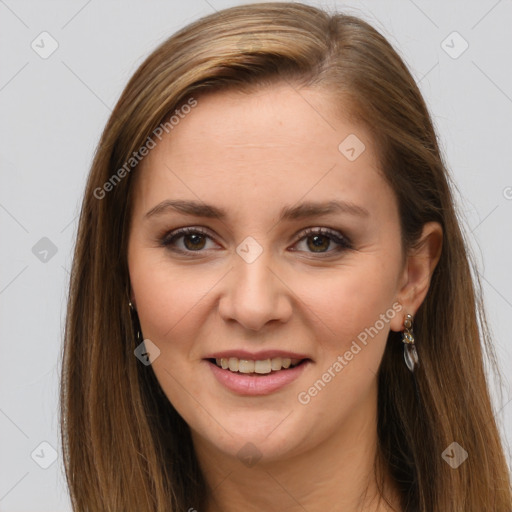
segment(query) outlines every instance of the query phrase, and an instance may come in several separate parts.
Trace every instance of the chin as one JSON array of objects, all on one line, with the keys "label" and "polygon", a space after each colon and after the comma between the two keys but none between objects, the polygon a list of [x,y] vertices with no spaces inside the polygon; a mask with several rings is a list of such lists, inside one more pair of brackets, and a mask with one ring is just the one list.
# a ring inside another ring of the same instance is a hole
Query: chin
[{"label": "chin", "polygon": [[200,446],[205,444],[216,450],[249,466],[257,460],[259,465],[284,460],[294,456],[308,449],[313,439],[307,436],[308,431],[307,418],[301,417],[291,407],[287,409],[275,410],[256,409],[239,410],[224,416],[222,426],[210,423],[194,426],[193,423],[189,423],[193,432],[194,442]]}]

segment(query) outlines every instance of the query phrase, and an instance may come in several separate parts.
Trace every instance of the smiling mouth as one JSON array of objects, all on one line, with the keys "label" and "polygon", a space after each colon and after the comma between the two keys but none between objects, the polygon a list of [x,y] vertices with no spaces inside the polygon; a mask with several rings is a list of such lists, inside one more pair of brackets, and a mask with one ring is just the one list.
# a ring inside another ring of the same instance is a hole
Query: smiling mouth
[{"label": "smiling mouth", "polygon": [[241,359],[234,357],[228,358],[211,358],[207,360],[211,363],[214,364],[218,367],[231,372],[236,373],[252,375],[264,375],[294,368],[309,360],[307,359],[295,359],[278,357],[269,359],[259,360]]}]

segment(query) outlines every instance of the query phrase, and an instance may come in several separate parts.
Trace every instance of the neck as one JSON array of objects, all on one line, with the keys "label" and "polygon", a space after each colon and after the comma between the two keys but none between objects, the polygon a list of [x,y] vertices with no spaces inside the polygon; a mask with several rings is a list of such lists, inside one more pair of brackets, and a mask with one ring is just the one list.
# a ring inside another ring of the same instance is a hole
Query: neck
[{"label": "neck", "polygon": [[[265,462],[261,461],[249,468],[237,459],[220,452],[203,440],[194,436],[194,444],[200,465],[210,490],[206,512],[254,512],[278,510],[282,512],[303,512],[307,510],[331,510],[336,502],[336,509],[345,512],[377,512],[400,511],[398,494],[389,475],[384,475],[383,497],[378,491],[374,464],[377,451],[377,435],[376,408],[374,404],[374,414],[368,414],[368,410],[362,410],[354,414],[335,434],[309,451],[299,452],[289,458]],[[386,500],[393,505],[388,507]]]}]

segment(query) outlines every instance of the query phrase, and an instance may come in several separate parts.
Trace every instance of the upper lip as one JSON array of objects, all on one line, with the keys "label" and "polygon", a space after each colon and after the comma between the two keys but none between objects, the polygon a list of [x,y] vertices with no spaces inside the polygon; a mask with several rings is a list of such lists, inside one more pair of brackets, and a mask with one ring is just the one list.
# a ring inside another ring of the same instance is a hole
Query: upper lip
[{"label": "upper lip", "polygon": [[244,350],[227,350],[213,353],[205,357],[205,359],[217,359],[234,357],[235,358],[249,360],[261,360],[277,358],[277,357],[295,359],[310,359],[307,355],[280,350],[268,350],[256,352],[251,352]]}]

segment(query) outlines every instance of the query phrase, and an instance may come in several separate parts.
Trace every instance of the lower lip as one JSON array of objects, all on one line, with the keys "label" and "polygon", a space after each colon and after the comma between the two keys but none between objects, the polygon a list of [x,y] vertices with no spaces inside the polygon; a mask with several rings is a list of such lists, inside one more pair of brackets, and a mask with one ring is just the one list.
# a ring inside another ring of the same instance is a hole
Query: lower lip
[{"label": "lower lip", "polygon": [[227,388],[237,394],[255,396],[269,394],[278,390],[289,384],[299,377],[305,369],[311,362],[308,360],[293,368],[278,371],[263,375],[254,375],[241,373],[223,369],[210,361],[206,361],[217,380]]}]

